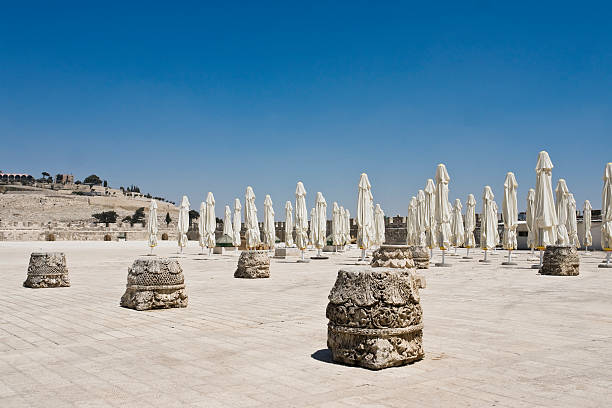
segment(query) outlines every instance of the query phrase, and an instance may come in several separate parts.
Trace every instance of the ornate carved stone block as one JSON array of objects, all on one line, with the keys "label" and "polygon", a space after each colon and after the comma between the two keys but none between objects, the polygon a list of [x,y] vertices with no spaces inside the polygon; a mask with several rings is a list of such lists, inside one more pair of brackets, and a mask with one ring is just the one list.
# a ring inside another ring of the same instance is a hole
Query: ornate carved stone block
[{"label": "ornate carved stone block", "polygon": [[[417,286],[422,289],[426,287],[425,277],[415,273],[415,263],[412,258],[413,254],[413,247],[404,245],[382,245],[373,252],[371,264],[372,267],[387,267],[407,270],[417,282]],[[427,261],[427,265],[429,265],[429,261]]]},{"label": "ornate carved stone block", "polygon": [[577,250],[574,246],[547,246],[543,255],[542,267],[540,268],[539,273],[544,275],[573,276],[579,275],[579,258]]},{"label": "ornate carved stone block", "polygon": [[165,258],[141,258],[134,261],[133,265],[128,270],[126,290],[120,301],[121,306],[137,310],[143,310],[167,308],[187,307],[188,297],[185,291],[184,277],[182,269],[178,261]]},{"label": "ornate carved stone block", "polygon": [[409,246],[401,245],[382,245],[372,253],[371,267],[376,267],[404,268],[414,269],[415,264],[412,258],[412,252]]},{"label": "ornate carved stone block", "polygon": [[423,246],[408,246],[412,256],[411,256],[415,264],[418,269],[428,269],[430,261],[429,252],[427,248]]},{"label": "ornate carved stone block", "polygon": [[355,365],[375,370],[405,364],[422,359],[424,355],[422,344],[422,311],[417,283],[410,274],[401,269],[360,267],[340,270],[330,294],[326,314],[329,320],[327,344],[335,361],[351,365]]},{"label": "ornate carved stone block", "polygon": [[24,287],[35,288],[64,287],[70,286],[70,284],[66,262],[65,254],[60,252],[49,252],[45,253],[32,253],[30,259],[27,273],[27,277],[23,285]]},{"label": "ornate carved stone block", "polygon": [[240,255],[237,268],[234,274],[234,278],[248,278],[252,279],[257,278],[270,278],[270,261],[268,251],[264,250],[251,250],[249,251],[243,251]]}]

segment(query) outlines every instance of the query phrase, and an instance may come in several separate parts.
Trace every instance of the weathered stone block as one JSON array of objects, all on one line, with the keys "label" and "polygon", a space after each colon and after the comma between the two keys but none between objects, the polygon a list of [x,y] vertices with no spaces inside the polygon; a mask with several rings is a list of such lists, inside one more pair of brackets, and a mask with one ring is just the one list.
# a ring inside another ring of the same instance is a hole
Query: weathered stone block
[{"label": "weathered stone block", "polygon": [[429,255],[429,251],[426,247],[422,246],[408,246],[411,253],[411,257],[414,261],[415,265],[418,269],[428,269],[429,267],[430,259]]},{"label": "weathered stone block", "polygon": [[373,252],[371,264],[372,267],[387,267],[391,268],[402,269],[410,273],[417,283],[417,287],[422,289],[426,287],[425,277],[421,275],[416,274],[415,264],[412,258],[412,247],[404,245],[383,245]]},{"label": "weathered stone block", "polygon": [[188,297],[185,291],[184,277],[182,269],[178,261],[165,258],[141,258],[134,261],[133,265],[128,270],[126,290],[120,301],[121,306],[137,310],[146,310],[153,309],[187,307]]},{"label": "weathered stone block", "polygon": [[258,278],[269,278],[270,274],[269,268],[270,268],[269,252],[265,250],[251,250],[249,251],[243,251],[240,256],[237,268],[234,274],[234,278],[247,278],[251,279]]},{"label": "weathered stone block", "polygon": [[361,267],[340,270],[330,294],[326,314],[329,320],[327,344],[332,353],[333,361],[377,370],[388,367],[402,365],[422,359],[424,355],[422,344],[422,312],[417,282],[403,269]]},{"label": "weathered stone block", "polygon": [[371,267],[382,267],[415,269],[415,264],[412,258],[412,252],[409,246],[402,245],[382,245],[372,253]]},{"label": "weathered stone block", "polygon": [[296,257],[300,256],[301,252],[297,247],[283,247],[281,248],[275,248],[274,258],[285,259],[288,257]]},{"label": "weathered stone block", "polygon": [[569,276],[574,276],[579,275],[579,257],[576,247],[572,246],[547,246],[543,256],[542,266],[539,271],[540,274],[546,275]]},{"label": "weathered stone block", "polygon": [[35,288],[64,287],[69,287],[70,283],[66,261],[65,254],[60,252],[49,252],[45,253],[32,253],[30,259],[27,273],[27,277],[23,285],[24,287]]}]

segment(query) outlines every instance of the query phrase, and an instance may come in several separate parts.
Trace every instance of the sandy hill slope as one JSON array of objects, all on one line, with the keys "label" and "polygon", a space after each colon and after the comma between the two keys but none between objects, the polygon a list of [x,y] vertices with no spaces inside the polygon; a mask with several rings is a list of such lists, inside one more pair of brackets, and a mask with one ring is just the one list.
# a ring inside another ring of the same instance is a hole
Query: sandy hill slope
[{"label": "sandy hill slope", "polygon": [[[124,217],[133,214],[139,207],[144,207],[147,215],[150,199],[143,198],[92,196],[75,195],[70,191],[63,190],[57,191],[24,186],[15,190],[7,189],[0,196],[0,219],[1,223],[14,222],[44,222],[55,221],[64,223],[79,222],[94,222],[92,214],[112,210],[117,212],[119,221]],[[172,204],[158,201],[158,216],[161,224],[168,211],[174,223],[178,217],[178,208]]]}]

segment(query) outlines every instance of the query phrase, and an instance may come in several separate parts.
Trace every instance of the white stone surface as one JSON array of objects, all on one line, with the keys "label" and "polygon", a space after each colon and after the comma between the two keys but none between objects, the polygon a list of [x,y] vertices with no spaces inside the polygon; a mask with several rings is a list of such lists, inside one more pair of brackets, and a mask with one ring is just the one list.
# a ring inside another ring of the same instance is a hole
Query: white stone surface
[{"label": "white stone surface", "polygon": [[[480,265],[481,251],[473,250],[474,260],[454,262],[453,267],[421,270],[429,285],[420,293],[424,314],[424,360],[411,365],[377,372],[330,363],[326,344],[326,300],[341,265],[356,262],[360,251],[354,250],[315,263],[303,264],[271,259],[271,279],[233,279],[237,258],[228,256],[202,260],[195,242],[191,241],[179,260],[184,270],[190,304],[188,308],[140,312],[119,307],[118,300],[125,289],[126,270],[136,257],[147,254],[146,242],[5,242],[0,245],[0,274],[3,284],[0,319],[0,407],[166,407],[170,406],[205,407],[458,407],[607,406],[612,398],[609,381],[612,376],[612,275],[596,268],[604,253],[582,256],[579,277],[543,277],[530,267],[526,252],[516,251],[517,267],[502,267],[503,255],[491,256],[493,264]],[[73,287],[39,291],[21,287],[32,251],[65,251]],[[176,256],[176,242],[161,242],[155,252],[164,256]],[[434,261],[440,260],[440,252],[434,252]]]}]

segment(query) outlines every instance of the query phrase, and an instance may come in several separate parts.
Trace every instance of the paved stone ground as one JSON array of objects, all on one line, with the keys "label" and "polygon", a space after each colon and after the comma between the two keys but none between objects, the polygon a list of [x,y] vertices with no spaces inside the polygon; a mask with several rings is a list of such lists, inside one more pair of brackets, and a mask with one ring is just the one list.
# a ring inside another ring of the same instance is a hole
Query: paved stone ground
[{"label": "paved stone ground", "polygon": [[[136,257],[147,252],[142,242],[1,242],[0,247],[0,276],[3,290],[0,300],[0,407],[170,407],[174,406],[389,407],[503,407],[560,406],[593,407],[610,406],[612,399],[612,271],[595,267],[603,253],[581,256],[581,274],[577,277],[539,276],[530,266],[526,253],[518,254],[518,267],[501,267],[502,253],[493,256],[491,266],[447,256],[453,267],[424,270],[428,287],[423,291],[425,360],[412,365],[375,372],[331,363],[326,346],[325,304],[339,266],[356,261],[358,251],[307,264],[273,260],[270,279],[246,280],[232,278],[238,257],[217,255],[211,260],[199,255],[194,242],[180,261],[185,271],[189,308],[143,312],[119,308],[129,266]],[[29,254],[37,249],[66,251],[72,284],[71,288],[23,289]],[[157,252],[166,255],[177,253],[174,244],[166,242]]]}]

